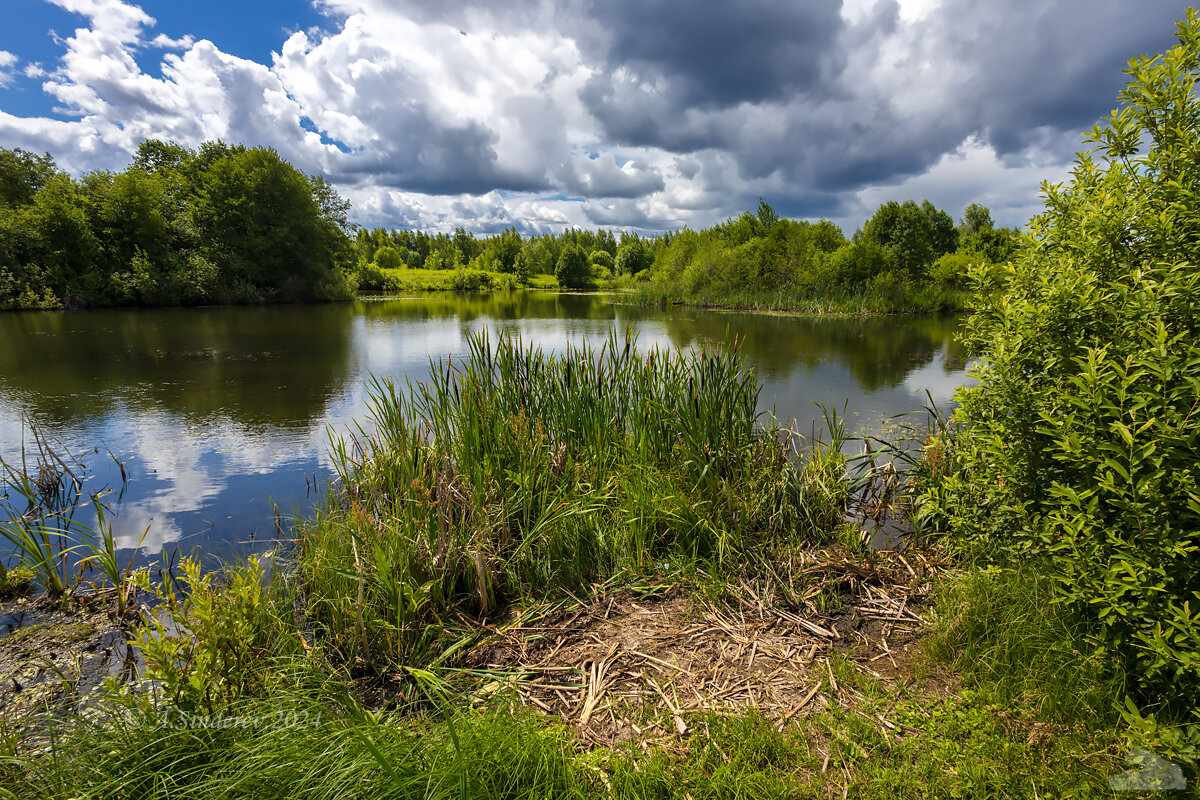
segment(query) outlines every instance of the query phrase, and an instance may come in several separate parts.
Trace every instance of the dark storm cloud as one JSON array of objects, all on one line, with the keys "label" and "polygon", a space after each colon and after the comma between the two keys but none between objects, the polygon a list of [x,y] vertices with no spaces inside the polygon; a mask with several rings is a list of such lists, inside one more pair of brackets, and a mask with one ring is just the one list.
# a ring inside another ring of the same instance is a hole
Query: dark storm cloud
[{"label": "dark storm cloud", "polygon": [[589,20],[608,37],[595,54],[604,64],[584,89],[581,98],[612,139],[625,144],[658,147],[678,152],[728,144],[729,128],[694,113],[730,108],[745,103],[787,102],[803,96],[815,101],[831,90],[843,55],[837,43],[845,24],[836,3],[757,0],[748,3],[621,0],[594,4]]},{"label": "dark storm cloud", "polygon": [[[619,142],[659,147],[681,154],[712,147],[732,153],[744,180],[777,176],[812,187],[816,207],[840,192],[921,174],[973,134],[993,145],[1001,157],[1050,142],[1065,160],[1079,145],[1078,134],[1112,106],[1124,80],[1121,70],[1136,53],[1158,53],[1173,43],[1171,20],[1180,12],[1174,1],[1118,2],[1019,0],[1003,3],[951,0],[915,22],[902,22],[896,2],[882,0],[854,24],[845,24],[831,4],[757,3],[747,8],[733,4],[611,3],[594,12],[595,18],[613,26],[606,70],[590,82],[581,95],[608,135]],[[861,70],[899,42],[900,58],[881,78]],[[920,114],[906,107],[907,99],[927,88],[910,82],[926,82],[932,107]],[[709,113],[741,103],[768,111],[763,115]],[[921,67],[936,64],[932,75]]]},{"label": "dark storm cloud", "polygon": [[1159,53],[1176,43],[1172,21],[1182,15],[1177,0],[1072,0],[1050,4],[1036,0],[1019,0],[1002,4],[972,0],[957,0],[938,10],[928,23],[930,47],[971,74],[974,80],[948,107],[960,109],[958,124],[979,126],[1001,154],[1025,148],[1041,126],[1075,134],[1093,125],[1099,114],[1116,106],[1116,95],[1127,78],[1121,71],[1135,55]]},{"label": "dark storm cloud", "polygon": [[401,118],[391,117],[389,127],[394,133],[387,143],[362,154],[333,161],[336,167],[329,177],[334,181],[357,182],[367,177],[374,183],[434,195],[483,194],[496,189],[529,192],[549,190],[552,185],[541,175],[523,175],[504,168],[494,151],[495,135],[486,127],[476,124],[455,127],[438,124],[424,114],[412,113]]},{"label": "dark storm cloud", "polygon": [[836,60],[836,41],[843,24],[838,4],[822,0],[755,0],[733,3],[723,0],[688,1],[674,0],[606,0],[593,4],[590,17],[611,35],[605,58],[610,71],[620,66],[650,81],[665,82],[670,98],[683,107],[725,107],[743,102],[753,103],[790,97],[820,87],[830,62]]},{"label": "dark storm cloud", "polygon": [[627,200],[607,204],[589,201],[582,204],[582,208],[585,216],[591,224],[602,227],[631,228],[641,230],[664,230],[681,227],[687,221],[679,216],[652,215],[639,205]]}]

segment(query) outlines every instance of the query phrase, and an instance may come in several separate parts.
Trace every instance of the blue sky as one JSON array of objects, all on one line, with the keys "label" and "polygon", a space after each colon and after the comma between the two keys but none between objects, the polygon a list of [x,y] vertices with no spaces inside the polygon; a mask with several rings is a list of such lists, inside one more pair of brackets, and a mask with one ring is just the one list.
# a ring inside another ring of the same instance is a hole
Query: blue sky
[{"label": "blue sky", "polygon": [[1180,6],[1158,0],[845,0],[607,0],[517,0],[504,4],[471,0],[323,0],[312,2],[135,2],[131,0],[8,0],[0,34],[0,146],[50,152],[72,174],[123,167],[142,138],[163,138],[194,146],[211,138],[273,147],[306,172],[325,174],[350,201],[361,224],[491,232],[513,224],[528,232],[577,225],[653,230],[711,224],[767,198],[786,216],[833,219],[850,232],[885,199],[929,199],[957,217],[970,201],[988,205],[1002,224],[1021,224],[1039,208],[1038,183],[1064,178],[1083,131],[1114,106],[1126,60],[1170,47]]},{"label": "blue sky", "polygon": [[[156,21],[153,31],[178,40],[186,36],[216,42],[225,53],[269,64],[272,53],[294,32],[335,25],[337,21],[317,11],[311,2],[270,0],[207,0],[203,2],[153,0],[137,4]],[[44,0],[6,0],[9,6],[5,25],[0,26],[0,49],[19,55],[23,61],[37,63],[49,70],[67,51],[61,40],[88,22],[86,16],[66,10]],[[0,109],[23,116],[46,115],[65,117],[54,112],[57,102],[41,90],[42,79],[17,75],[9,86],[0,87]],[[157,48],[142,48],[134,52],[136,60],[145,73],[158,76],[162,51]]]}]

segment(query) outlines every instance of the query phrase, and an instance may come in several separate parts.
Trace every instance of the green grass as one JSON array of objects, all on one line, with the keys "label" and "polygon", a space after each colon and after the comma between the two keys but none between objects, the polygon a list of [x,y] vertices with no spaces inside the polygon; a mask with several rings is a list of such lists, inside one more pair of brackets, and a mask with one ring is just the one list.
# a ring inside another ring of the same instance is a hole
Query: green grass
[{"label": "green grass", "polygon": [[681,287],[651,281],[633,283],[629,298],[636,302],[651,305],[681,305],[727,309],[821,315],[863,316],[902,313],[927,313],[966,310],[969,297],[965,292],[935,287],[898,288],[884,295],[859,288],[837,287],[821,290],[782,289],[768,290],[750,288],[725,291],[708,290],[696,295],[685,295]]},{"label": "green grass", "polygon": [[[455,281],[461,281],[462,277],[457,270],[433,270],[401,268],[399,269],[381,269],[385,282],[382,292],[386,293],[440,291],[454,291],[462,289]],[[480,289],[503,288],[513,283],[514,276],[497,272],[473,270],[466,271],[487,277],[476,281],[482,280],[483,285],[473,287]],[[553,289],[558,287],[557,279],[551,274],[533,274],[530,279],[530,288],[545,289]]]},{"label": "green grass", "polygon": [[791,435],[756,412],[759,384],[735,351],[638,354],[634,340],[621,344],[614,335],[598,352],[587,345],[551,355],[509,339],[472,338],[464,361],[433,364],[430,381],[402,390],[385,378],[372,385],[372,420],[358,437],[332,445],[339,481],[325,508],[299,526],[298,563],[314,618],[347,659],[379,664],[424,663],[445,645],[439,621],[458,612],[488,615],[512,600],[566,592],[619,575],[654,573],[668,563],[675,571],[698,563],[715,567],[754,554],[826,538],[842,492],[840,441],[813,450],[807,466],[790,458]]},{"label": "green grass", "polygon": [[438,701],[422,712],[367,711],[334,682],[231,703],[213,716],[161,711],[134,695],[116,696],[105,711],[77,720],[34,758],[0,757],[4,787],[17,798],[331,798],[681,798],[767,798],[1082,797],[1106,796],[1106,776],[1121,771],[1112,732],[1044,725],[1023,706],[1006,703],[985,692],[931,693],[899,682],[878,680],[843,659],[833,666],[839,687],[829,696],[849,701],[807,717],[801,714],[781,728],[752,709],[734,714],[688,712],[689,736],[647,750],[631,744],[588,749],[559,721],[512,708],[503,697],[487,708],[472,709]]},{"label": "green grass", "polygon": [[[558,720],[521,709],[502,690],[477,709],[461,701],[473,693],[443,679],[451,673],[400,667],[404,679],[382,696],[360,691],[351,671],[326,658],[319,637],[307,647],[293,626],[299,584],[283,570],[266,584],[256,569],[203,577],[185,562],[181,596],[190,635],[175,639],[193,651],[148,653],[149,677],[161,680],[168,663],[190,667],[152,692],[118,689],[84,715],[57,718],[54,738],[28,740],[20,730],[0,731],[0,788],[19,798],[336,798],[366,796],[384,798],[745,798],[1104,797],[1109,776],[1122,772],[1128,727],[1107,703],[1120,688],[1078,652],[1076,631],[1058,611],[1039,602],[1043,589],[1028,575],[989,573],[948,574],[936,588],[938,619],[915,665],[890,680],[872,675],[870,663],[834,655],[820,690],[832,706],[781,726],[751,708],[738,712],[683,712],[689,735],[642,749],[638,742],[590,749]],[[171,687],[198,686],[213,703],[179,703]]]},{"label": "green grass", "polygon": [[938,623],[926,642],[934,657],[944,662],[973,687],[984,687],[1001,702],[1017,704],[1032,709],[1042,720],[1070,722],[1093,720],[1116,727],[1121,722],[1116,707],[1126,688],[1118,667],[1086,636],[1087,628],[1066,606],[1057,604],[1051,579],[1031,568],[1016,570],[973,570],[945,582],[938,599]]}]

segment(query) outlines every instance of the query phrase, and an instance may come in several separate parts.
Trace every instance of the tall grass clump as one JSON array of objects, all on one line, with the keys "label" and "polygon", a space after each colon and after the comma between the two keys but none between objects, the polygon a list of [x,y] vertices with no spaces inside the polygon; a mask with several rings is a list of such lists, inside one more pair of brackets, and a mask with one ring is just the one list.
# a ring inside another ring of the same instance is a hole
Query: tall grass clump
[{"label": "tall grass clump", "polygon": [[20,466],[0,460],[3,520],[0,520],[0,534],[11,546],[19,561],[33,571],[48,596],[59,599],[70,587],[76,552],[80,547],[76,530],[79,526],[75,518],[84,496],[80,465],[56,452],[36,428],[33,432],[37,456],[31,467],[23,452]]},{"label": "tall grass clump", "polygon": [[[1068,184],[1045,186],[1046,210],[1031,222],[1029,244],[1012,265],[977,274],[976,315],[968,322],[969,340],[984,356],[975,386],[961,390],[954,430],[935,441],[940,477],[927,483],[922,502],[924,518],[947,530],[959,551],[992,564],[1034,564],[1054,585],[1053,600],[1082,621],[1088,643],[1102,648],[1116,668],[1124,672],[1139,703],[1200,724],[1200,534],[1200,269],[1200,99],[1196,92],[1200,65],[1200,17],[1191,9],[1178,29],[1179,44],[1159,57],[1133,59],[1121,108],[1091,132]],[[1199,734],[1190,757],[1200,756]]]},{"label": "tall grass clump", "polygon": [[1115,725],[1118,721],[1114,706],[1124,692],[1123,677],[1102,649],[1089,642],[1085,626],[1071,610],[1054,601],[1056,588],[1052,579],[1027,566],[1014,569],[973,570],[946,579],[939,587],[936,601],[937,619],[924,643],[932,656],[947,665],[973,685],[983,687],[1000,702],[1032,710],[1039,718],[1070,722],[1105,720]]},{"label": "tall grass clump", "polygon": [[[23,450],[19,466],[0,459],[0,536],[10,544],[11,556],[0,556],[0,596],[9,588],[18,588],[35,578],[49,599],[62,600],[85,585],[94,590],[108,588],[115,599],[112,613],[117,620],[124,619],[138,574],[133,568],[133,555],[123,564],[119,558],[105,497],[110,491],[108,487],[92,492],[84,492],[85,482],[90,476],[84,462],[57,450],[36,427],[31,431],[34,442],[32,462]],[[83,581],[86,574],[95,569],[103,581]],[[94,526],[81,521],[80,515],[94,516]],[[4,562],[10,559],[17,563],[11,573]],[[124,466],[116,462],[125,481]]]},{"label": "tall grass clump", "polygon": [[[483,334],[474,336],[462,362],[438,361],[429,380],[400,389],[386,377],[373,381],[370,426],[332,445],[338,476],[328,507],[300,529],[299,563],[314,617],[348,654],[403,662],[426,651],[438,634],[429,624],[447,608],[487,614],[516,597],[570,589],[626,571],[639,573],[700,563],[722,563],[751,548],[784,546],[825,534],[807,512],[806,494],[815,491],[794,461],[790,432],[759,418],[757,376],[745,367],[737,351],[675,353],[656,350],[640,355],[632,338],[622,343],[614,335],[598,350],[586,344],[555,355],[504,337],[494,344]],[[821,500],[828,505],[828,487],[821,486]]]}]

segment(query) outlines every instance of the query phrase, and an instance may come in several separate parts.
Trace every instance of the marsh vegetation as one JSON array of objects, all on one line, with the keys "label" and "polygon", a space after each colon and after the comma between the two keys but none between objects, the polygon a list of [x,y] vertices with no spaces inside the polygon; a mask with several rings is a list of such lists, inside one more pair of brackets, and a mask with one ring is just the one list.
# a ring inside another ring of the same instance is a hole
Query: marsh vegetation
[{"label": "marsh vegetation", "polygon": [[[192,560],[135,581],[158,604],[137,629],[145,680],[116,683],[82,699],[66,675],[44,714],[9,721],[0,740],[3,789],[16,797],[851,797],[1087,797],[1182,788],[1170,770],[1144,771],[1111,784],[1132,748],[1145,748],[1194,780],[1199,748],[1196,408],[1200,408],[1197,293],[1200,16],[1189,10],[1169,53],[1132,61],[1122,107],[1093,131],[1068,185],[1046,187],[1047,207],[1010,263],[973,265],[969,342],[983,357],[950,417],[939,414],[848,460],[841,418],[828,412],[823,437],[802,437],[758,409],[759,380],[732,342],[718,349],[638,351],[633,337],[549,352],[507,337],[472,336],[463,357],[433,362],[425,380],[373,382],[371,421],[330,445],[337,468],[320,508],[269,565],[254,557],[214,573]],[[56,603],[76,594],[43,557],[47,519],[25,513],[10,529]],[[870,514],[906,512],[923,535],[902,553],[871,549],[860,527],[866,497]],[[119,617],[125,582],[118,570],[111,604]],[[8,483],[20,495],[30,473],[11,471]]]}]

